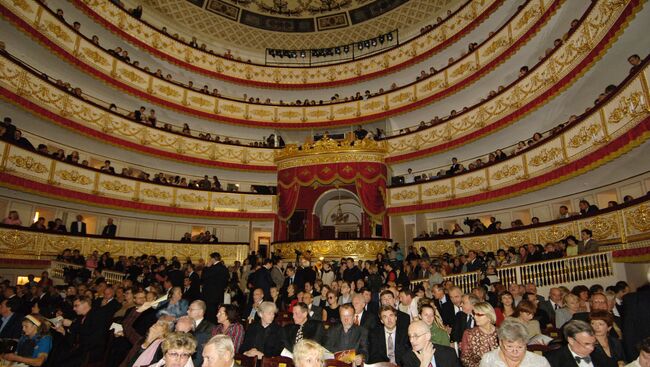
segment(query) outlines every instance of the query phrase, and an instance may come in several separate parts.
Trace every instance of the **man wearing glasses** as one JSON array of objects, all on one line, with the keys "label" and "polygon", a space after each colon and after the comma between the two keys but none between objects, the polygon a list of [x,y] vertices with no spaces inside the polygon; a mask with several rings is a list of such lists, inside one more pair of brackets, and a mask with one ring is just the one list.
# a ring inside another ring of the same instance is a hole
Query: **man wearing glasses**
[{"label": "man wearing glasses", "polygon": [[559,349],[549,352],[544,355],[547,359],[552,367],[599,367],[592,360],[591,355],[595,348],[596,339],[591,325],[583,321],[577,320],[573,320],[564,325],[564,334],[568,344]]},{"label": "man wearing glasses", "polygon": [[408,336],[413,349],[406,353],[403,357],[402,367],[462,367],[453,348],[430,343],[431,333],[429,327],[424,321],[419,320],[412,322],[408,329]]}]

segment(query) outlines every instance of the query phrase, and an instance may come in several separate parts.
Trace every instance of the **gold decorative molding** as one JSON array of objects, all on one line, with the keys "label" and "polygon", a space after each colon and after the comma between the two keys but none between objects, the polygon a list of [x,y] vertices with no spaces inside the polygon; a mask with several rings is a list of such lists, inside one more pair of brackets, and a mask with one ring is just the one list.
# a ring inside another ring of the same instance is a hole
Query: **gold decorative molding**
[{"label": "gold decorative molding", "polygon": [[509,177],[518,176],[516,175],[524,169],[521,165],[511,165],[505,164],[505,165],[494,173],[492,174],[491,178],[498,181]]},{"label": "gold decorative molding", "polygon": [[392,242],[384,240],[316,240],[312,241],[286,242],[272,244],[272,252],[279,248],[283,256],[293,258],[295,251],[306,252],[308,249],[312,254],[312,259],[318,259],[321,257],[328,259],[340,259],[341,256],[352,257],[359,259],[375,259],[378,253],[383,253],[385,249]]},{"label": "gold decorative molding", "polygon": [[279,170],[308,165],[349,162],[364,162],[383,163],[386,152],[386,141],[374,141],[370,136],[362,140],[348,138],[338,141],[325,136],[323,138],[313,143],[307,143],[299,147],[294,144],[290,144],[275,153],[275,161]]},{"label": "gold decorative molding", "polygon": [[8,161],[12,163],[14,166],[39,174],[46,173],[50,170],[45,165],[36,160],[32,157],[24,156],[12,155],[14,156],[9,156]]},{"label": "gold decorative molding", "polygon": [[562,155],[562,149],[558,147],[548,148],[550,149],[545,148],[541,149],[539,153],[531,158],[528,163],[529,165],[534,167],[541,166],[554,160]]},{"label": "gold decorative molding", "polygon": [[[108,1],[84,0],[85,6],[93,13],[153,48],[178,61],[181,65],[188,63],[209,73],[216,71],[224,77],[238,79],[244,82],[252,80],[281,85],[292,85],[344,81],[380,71],[390,66],[399,65],[419,55],[440,47],[441,43],[475,25],[478,15],[497,5],[500,0],[469,0],[457,13],[430,32],[422,35],[400,47],[357,61],[336,65],[336,72],[332,72],[333,66],[329,65],[313,67],[268,67],[225,58],[192,48],[168,36],[129,16]],[[318,48],[317,43],[322,42],[321,47],[329,47],[334,44],[346,44],[362,39],[369,39],[390,29],[406,30],[410,26],[433,20],[432,11],[443,8],[448,2],[437,0],[412,0],[383,16],[355,27],[329,31],[323,39],[314,39],[313,34],[288,34],[278,37],[277,33],[251,28],[205,12],[188,3],[180,3],[174,0],[158,0],[148,3],[175,19],[182,19],[183,24],[193,24],[202,28],[202,35],[219,34],[233,44],[261,50],[266,48],[289,49]],[[207,24],[215,24],[206,30]]]},{"label": "gold decorative molding", "polygon": [[474,236],[458,236],[436,240],[419,240],[414,243],[415,246],[424,246],[433,255],[438,255],[446,252],[455,254],[454,241],[458,239],[466,250],[470,249],[495,252],[499,249],[506,249],[511,246],[516,247],[526,244],[544,244],[558,241],[572,235],[579,239],[581,230],[586,228],[592,230],[594,239],[603,245],[614,243],[621,243],[626,244],[631,236],[635,241],[644,238],[650,238],[650,207],[647,200],[631,206],[589,217],[576,216],[567,221],[536,227],[529,227],[497,233]]},{"label": "gold decorative molding", "polygon": [[[153,90],[158,90],[162,86],[177,93],[155,96],[156,100],[164,99],[164,104],[182,109],[206,117],[247,125],[252,124],[249,109],[253,106],[258,114],[254,122],[273,124],[280,124],[297,128],[304,128],[311,124],[344,125],[352,124],[359,117],[368,117],[374,120],[382,118],[393,110],[406,108],[418,101],[440,94],[445,88],[460,84],[471,78],[478,68],[474,67],[475,58],[474,53],[478,53],[480,49],[465,56],[466,60],[461,62],[459,67],[454,64],[450,66],[453,70],[446,82],[423,94],[415,95],[415,91],[424,86],[431,87],[428,77],[412,85],[404,86],[395,90],[391,90],[382,95],[374,96],[363,102],[363,109],[359,101],[344,102],[333,104],[331,110],[328,105],[302,106],[290,106],[277,103],[272,105],[252,104],[237,97],[228,98],[209,95],[184,87],[171,81],[156,77],[127,63],[117,59],[88,40],[77,37],[80,47],[90,48],[114,62],[114,69],[116,75],[112,75],[106,68],[97,64],[91,59],[83,60],[89,68],[95,68],[94,73],[100,73],[113,78],[117,77],[129,81],[128,88],[136,88],[138,95],[151,96]],[[534,17],[517,33],[515,38],[523,38],[527,32],[539,19]],[[526,3],[526,7],[538,7],[540,3],[556,4],[561,0],[542,0]],[[44,12],[43,16],[50,22],[63,24],[60,20],[48,12]],[[485,64],[501,56],[495,54],[490,58],[481,61]],[[11,11],[16,9],[10,4],[5,4]],[[26,23],[33,24],[33,19],[29,18]],[[385,99],[392,102],[388,107]],[[2,0],[3,5],[10,0]],[[258,76],[254,80],[262,80]],[[62,46],[63,51],[68,49]]]},{"label": "gold decorative molding", "polygon": [[192,244],[173,242],[150,242],[145,239],[139,240],[113,238],[109,239],[104,238],[72,236],[22,230],[18,229],[0,228],[0,253],[14,257],[24,257],[40,259],[50,259],[59,254],[66,248],[79,249],[82,254],[87,256],[96,250],[101,253],[109,250],[114,257],[123,256],[139,256],[143,254],[148,254],[170,258],[175,255],[181,258],[190,258],[196,262],[201,259],[206,260],[211,252],[219,252],[226,263],[234,263],[234,261],[243,261],[248,253],[249,245],[245,243],[237,244]]},{"label": "gold decorative molding", "polygon": [[[230,212],[241,209],[253,214],[274,214],[273,203],[274,195],[265,195],[249,193],[239,193],[215,191],[208,191],[165,185],[161,185],[124,176],[114,175],[52,159],[53,158],[0,141],[0,151],[7,164],[5,171],[14,176],[24,178],[54,186],[58,189],[64,189],[85,193],[89,191],[98,196],[120,200],[132,200],[139,203],[202,210]],[[20,186],[10,185],[3,185],[14,188],[20,190]],[[61,179],[57,182],[54,178]],[[241,208],[242,203],[246,204]]]}]

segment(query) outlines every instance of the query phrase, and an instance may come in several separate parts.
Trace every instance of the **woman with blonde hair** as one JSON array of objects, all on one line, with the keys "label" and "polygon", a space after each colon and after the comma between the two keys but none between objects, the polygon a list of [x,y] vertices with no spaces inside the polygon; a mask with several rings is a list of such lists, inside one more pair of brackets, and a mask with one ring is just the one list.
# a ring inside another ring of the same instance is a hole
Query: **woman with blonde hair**
[{"label": "woman with blonde hair", "polygon": [[196,340],[192,334],[179,332],[173,332],[166,336],[162,344],[163,357],[150,367],[194,367],[194,365],[191,357],[196,350],[197,343]]},{"label": "woman with blonde hair", "polygon": [[324,348],[315,341],[307,339],[303,339],[296,343],[293,349],[293,358],[295,367],[322,367],[324,355]]},{"label": "woman with blonde hair", "polygon": [[568,293],[563,297],[564,306],[561,308],[555,311],[555,327],[559,329],[567,322],[571,320],[574,314],[578,312],[580,307],[580,302],[578,297],[572,293]]},{"label": "woman with blonde hair", "polygon": [[[120,366],[125,367],[129,366],[138,367],[148,366],[152,363],[162,358],[162,354],[161,345],[171,331],[171,323],[163,320],[159,320],[149,328],[147,335],[144,339],[141,344],[135,343],[130,352]],[[129,362],[134,361],[133,364]]]},{"label": "woman with blonde hair", "polygon": [[461,343],[461,360],[464,367],[478,367],[482,357],[485,353],[489,352],[498,347],[498,343],[496,323],[496,313],[492,306],[486,302],[480,302],[475,304],[472,312],[477,327],[465,330]]}]

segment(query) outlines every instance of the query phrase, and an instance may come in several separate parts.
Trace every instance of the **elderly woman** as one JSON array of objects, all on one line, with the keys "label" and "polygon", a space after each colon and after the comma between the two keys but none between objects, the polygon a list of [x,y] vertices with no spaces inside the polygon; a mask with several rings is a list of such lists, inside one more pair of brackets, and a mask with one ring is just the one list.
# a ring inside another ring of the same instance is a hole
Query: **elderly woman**
[{"label": "elderly woman", "polygon": [[240,350],[244,355],[260,359],[266,356],[279,356],[283,348],[282,335],[282,329],[278,324],[273,322],[277,312],[277,308],[274,303],[265,301],[260,304],[258,311],[260,319],[249,327],[247,330],[242,344]]},{"label": "elderly woman", "polygon": [[175,319],[185,315],[187,315],[188,305],[188,301],[182,298],[182,289],[179,287],[174,287],[172,290],[172,294],[168,302],[165,307],[159,310],[157,314],[158,317],[168,316]]},{"label": "elderly woman", "polygon": [[46,360],[52,348],[52,338],[48,333],[49,327],[42,316],[36,314],[34,315],[27,315],[22,322],[22,327],[23,333],[18,342],[16,353],[5,354],[1,356],[0,360],[4,360],[12,362],[21,363],[28,366],[42,366]]},{"label": "elderly woman", "polygon": [[498,330],[499,348],[484,354],[479,365],[481,367],[550,367],[549,362],[542,356],[527,351],[528,330],[525,325],[518,320],[513,318],[507,318]]},{"label": "elderly woman", "polygon": [[295,367],[323,367],[324,348],[314,340],[303,339],[295,344],[293,351],[293,358]]},{"label": "elderly woman", "polygon": [[597,341],[594,352],[591,354],[597,366],[608,366],[615,367],[624,365],[624,353],[621,342],[615,337],[610,335],[609,332],[612,328],[614,323],[614,318],[613,314],[607,311],[595,311],[590,313],[590,323],[594,331],[594,335]]},{"label": "elderly woman", "polygon": [[579,297],[571,293],[568,293],[563,297],[564,305],[565,306],[555,311],[555,324],[556,328],[560,329],[567,322],[571,320],[574,314],[578,312],[580,305]]},{"label": "elderly woman", "polygon": [[531,302],[525,299],[520,301],[512,318],[514,318],[518,320],[525,326],[528,331],[528,337],[527,341],[531,338],[537,335],[541,334],[541,330],[540,326],[539,321],[533,319],[536,312],[536,306]]},{"label": "elderly woman", "polygon": [[461,343],[461,360],[464,367],[478,367],[480,363],[482,356],[486,353],[498,347],[497,330],[495,326],[496,320],[496,315],[492,306],[486,302],[480,302],[474,305],[473,316],[477,327],[465,330]]},{"label": "elderly woman", "polygon": [[187,333],[175,332],[168,335],[162,343],[163,358],[149,367],[195,367],[191,358],[196,349],[196,340],[191,334]]},{"label": "elderly woman", "polygon": [[245,333],[244,328],[240,322],[239,310],[234,305],[221,305],[217,313],[217,317],[218,325],[212,330],[212,335],[225,334],[231,338],[234,346],[235,353],[238,351],[243,341]]}]

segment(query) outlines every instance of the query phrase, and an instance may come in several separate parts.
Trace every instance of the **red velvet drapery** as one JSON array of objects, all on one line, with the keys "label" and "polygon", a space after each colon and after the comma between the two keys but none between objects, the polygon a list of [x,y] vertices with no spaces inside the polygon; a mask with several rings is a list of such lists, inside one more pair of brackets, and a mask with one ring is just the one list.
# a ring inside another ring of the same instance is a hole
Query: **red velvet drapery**
[{"label": "red velvet drapery", "polygon": [[353,183],[365,212],[377,222],[381,223],[386,210],[385,198],[387,169],[383,163],[353,162],[318,164],[306,167],[297,167],[285,169],[278,172],[278,187],[279,203],[278,216],[280,220],[285,221],[289,219],[295,210],[299,195],[300,187],[331,185],[335,183],[348,184]]}]

